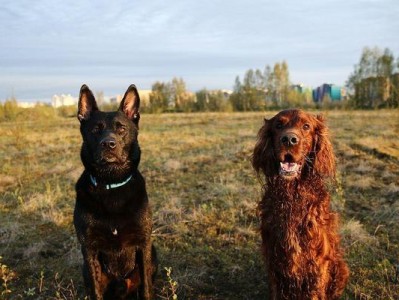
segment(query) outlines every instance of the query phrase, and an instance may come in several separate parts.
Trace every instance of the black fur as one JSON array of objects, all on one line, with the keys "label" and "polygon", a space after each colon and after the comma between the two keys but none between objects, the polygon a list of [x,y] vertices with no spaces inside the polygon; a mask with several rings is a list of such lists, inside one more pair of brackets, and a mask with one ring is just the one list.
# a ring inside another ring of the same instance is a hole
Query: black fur
[{"label": "black fur", "polygon": [[[152,219],[144,179],[138,170],[141,153],[137,138],[138,134],[138,125],[140,116],[138,111],[140,102],[136,86],[130,85],[117,112],[103,112],[99,110],[92,92],[87,86],[83,85],[80,92],[78,118],[81,124],[80,129],[83,140],[81,152],[81,158],[85,169],[76,185],[76,202],[74,214],[74,223],[78,239],[81,245],[84,262],[83,267],[83,275],[87,292],[92,299],[124,299],[130,296],[138,295],[142,299],[152,299],[152,283],[157,267],[155,248],[151,244]],[[106,189],[113,184],[118,186]]]}]

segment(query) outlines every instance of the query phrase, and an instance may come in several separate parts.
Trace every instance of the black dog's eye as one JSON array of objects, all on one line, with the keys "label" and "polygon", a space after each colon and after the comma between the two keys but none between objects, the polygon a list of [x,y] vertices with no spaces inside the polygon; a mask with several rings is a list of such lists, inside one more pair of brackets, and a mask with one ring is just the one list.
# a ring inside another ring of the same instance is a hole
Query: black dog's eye
[{"label": "black dog's eye", "polygon": [[93,126],[92,133],[99,133],[104,129],[104,125],[100,123],[98,125],[97,123],[94,127]]},{"label": "black dog's eye", "polygon": [[310,125],[308,124],[304,124],[303,127],[304,130],[309,130],[310,129]]},{"label": "black dog's eye", "polygon": [[122,134],[126,131],[126,127],[120,123],[117,123],[116,126],[117,132],[120,134]]},{"label": "black dog's eye", "polygon": [[276,125],[276,129],[282,129],[283,128],[283,124],[280,122],[279,121]]}]

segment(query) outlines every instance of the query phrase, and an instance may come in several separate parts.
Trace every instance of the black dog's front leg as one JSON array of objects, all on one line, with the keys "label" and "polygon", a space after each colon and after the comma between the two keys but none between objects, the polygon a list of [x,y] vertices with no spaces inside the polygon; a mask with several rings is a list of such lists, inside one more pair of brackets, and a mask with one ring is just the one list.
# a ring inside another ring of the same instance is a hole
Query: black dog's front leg
[{"label": "black dog's front leg", "polygon": [[153,271],[152,262],[152,249],[151,240],[148,240],[143,247],[143,248],[138,251],[139,255],[140,275],[142,280],[142,284],[140,290],[140,295],[141,299],[149,300],[152,299],[152,275]]},{"label": "black dog's front leg", "polygon": [[102,273],[101,265],[98,259],[98,255],[90,251],[83,251],[84,263],[84,275],[85,285],[88,289],[87,293],[90,295],[91,300],[102,300],[103,296],[104,288],[101,283]]}]

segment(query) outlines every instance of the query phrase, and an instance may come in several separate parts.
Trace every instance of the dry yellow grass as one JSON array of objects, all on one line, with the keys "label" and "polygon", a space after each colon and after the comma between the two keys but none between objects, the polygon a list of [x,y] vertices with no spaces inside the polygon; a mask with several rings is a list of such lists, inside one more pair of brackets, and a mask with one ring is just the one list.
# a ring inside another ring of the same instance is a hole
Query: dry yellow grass
[{"label": "dry yellow grass", "polygon": [[[154,213],[154,240],[159,252],[161,270],[156,283],[157,298],[168,299],[176,292],[179,299],[265,299],[267,294],[266,275],[259,249],[260,243],[256,207],[261,195],[260,184],[251,168],[249,159],[263,116],[272,117],[274,112],[260,113],[217,113],[142,115],[139,139],[142,150],[141,170],[146,179],[148,192]],[[0,123],[0,249],[1,263],[17,274],[7,282],[8,294],[0,286],[0,299],[83,299],[83,287],[80,269],[81,257],[72,224],[72,215],[74,203],[74,184],[82,170],[79,154],[81,141],[77,120],[60,119],[46,122],[26,123]],[[344,299],[399,299],[399,290],[397,273],[399,246],[399,165],[398,143],[399,111],[327,111],[327,117],[338,159],[337,185],[333,194],[334,205],[341,213],[343,242],[352,274]],[[166,274],[163,270],[171,267],[171,273]]]}]

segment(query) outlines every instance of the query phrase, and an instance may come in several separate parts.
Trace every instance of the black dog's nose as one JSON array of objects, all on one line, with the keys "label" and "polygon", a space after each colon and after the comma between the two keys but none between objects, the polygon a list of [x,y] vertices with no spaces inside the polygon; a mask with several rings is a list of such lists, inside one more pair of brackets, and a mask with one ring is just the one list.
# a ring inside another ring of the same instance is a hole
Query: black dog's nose
[{"label": "black dog's nose", "polygon": [[114,148],[116,147],[116,143],[115,139],[111,138],[107,138],[103,139],[100,143],[103,148],[115,149]]},{"label": "black dog's nose", "polygon": [[281,141],[283,145],[288,146],[293,146],[299,143],[299,139],[297,135],[293,133],[286,133],[288,134],[283,135],[280,140]]}]

